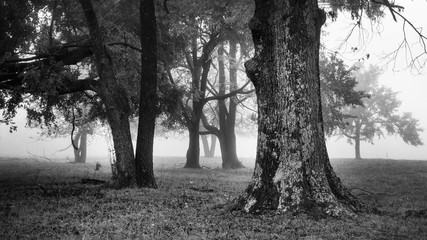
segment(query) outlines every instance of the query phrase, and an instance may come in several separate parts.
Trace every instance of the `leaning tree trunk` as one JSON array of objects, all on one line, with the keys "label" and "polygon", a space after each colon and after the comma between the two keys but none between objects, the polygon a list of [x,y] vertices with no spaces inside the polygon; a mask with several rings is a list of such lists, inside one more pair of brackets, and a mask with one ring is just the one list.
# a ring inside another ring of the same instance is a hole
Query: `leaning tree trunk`
[{"label": "leaning tree trunk", "polygon": [[320,100],[319,58],[320,30],[325,20],[325,13],[319,9],[316,0],[297,1],[283,0],[256,0],[254,17],[249,21],[255,48],[255,56],[245,64],[247,74],[255,86],[258,105],[258,131],[256,163],[252,180],[239,202],[246,212],[257,212],[268,209],[294,213],[305,212],[317,215],[350,215],[363,206],[343,186],[332,170],[326,149]]},{"label": "leaning tree trunk", "polygon": [[132,186],[136,184],[135,171],[135,161],[129,123],[129,117],[130,107],[126,92],[123,86],[117,81],[114,64],[103,41],[103,33],[99,25],[91,0],[79,0],[84,13],[93,47],[95,58],[95,63],[99,77],[99,82],[98,93],[106,109],[106,115],[110,126],[113,139],[116,159],[112,167],[115,186],[120,188]]},{"label": "leaning tree trunk", "polygon": [[153,165],[153,156],[154,136],[155,124],[157,112],[157,42],[156,38],[157,34],[156,27],[156,22],[155,9],[153,0],[140,0],[140,13],[141,33],[141,44],[143,48],[141,55],[141,68],[142,70],[140,86],[140,94],[139,117],[138,131],[135,162],[136,168],[136,179],[139,187],[157,188],[154,176]]}]

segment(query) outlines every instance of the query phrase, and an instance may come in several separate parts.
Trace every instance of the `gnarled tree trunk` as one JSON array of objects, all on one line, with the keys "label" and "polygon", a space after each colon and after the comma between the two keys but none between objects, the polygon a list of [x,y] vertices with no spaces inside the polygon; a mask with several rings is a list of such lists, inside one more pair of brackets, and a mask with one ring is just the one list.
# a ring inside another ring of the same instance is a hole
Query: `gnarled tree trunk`
[{"label": "gnarled tree trunk", "polygon": [[135,174],[135,161],[133,147],[130,134],[129,117],[130,108],[128,99],[124,88],[117,80],[114,65],[103,40],[103,34],[99,25],[97,17],[92,4],[91,0],[79,0],[87,23],[95,57],[95,63],[99,77],[99,84],[98,93],[105,106],[107,118],[110,126],[113,139],[116,159],[113,165],[114,180],[117,187],[127,187],[135,185],[136,181]]},{"label": "gnarled tree trunk", "polygon": [[239,202],[246,212],[257,212],[268,209],[297,213],[305,212],[317,215],[351,215],[355,211],[361,209],[363,205],[344,188],[331,167],[326,149],[321,111],[320,96],[319,61],[320,30],[325,20],[325,13],[319,9],[316,0],[297,1],[287,0],[256,0],[255,13],[249,24],[251,29],[255,48],[254,58],[245,63],[247,74],[255,86],[258,104],[258,131],[256,163],[252,180]]}]

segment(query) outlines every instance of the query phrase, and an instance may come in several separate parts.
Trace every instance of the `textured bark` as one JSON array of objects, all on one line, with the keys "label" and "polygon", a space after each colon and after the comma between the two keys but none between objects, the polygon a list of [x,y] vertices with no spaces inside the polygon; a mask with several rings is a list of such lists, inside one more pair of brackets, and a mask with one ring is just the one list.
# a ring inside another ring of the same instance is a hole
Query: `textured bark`
[{"label": "textured bark", "polygon": [[135,173],[135,161],[133,148],[130,131],[129,120],[129,114],[130,110],[129,103],[124,87],[117,81],[114,64],[103,41],[103,34],[99,25],[91,0],[79,0],[87,23],[95,57],[95,64],[100,78],[99,83],[98,93],[106,108],[107,119],[110,126],[113,140],[116,159],[112,167],[115,179],[114,180],[116,187],[127,187],[134,186],[136,182]]},{"label": "textured bark", "polygon": [[332,215],[332,216],[351,215],[356,211],[361,209],[363,205],[346,190],[334,173],[329,161],[325,142],[320,100],[319,57],[320,29],[325,20],[325,13],[319,9],[315,0],[297,1],[268,0],[268,1],[257,0],[254,16],[249,23],[252,33],[255,49],[254,58],[245,63],[247,74],[255,86],[258,104],[258,131],[256,163],[252,180],[239,202],[246,212],[257,212],[268,209],[294,213],[305,212],[319,216]]},{"label": "textured bark", "polygon": [[140,86],[140,94],[139,117],[138,132],[136,150],[136,171],[137,183],[139,187],[157,188],[154,175],[153,166],[153,157],[154,135],[155,124],[157,112],[157,38],[155,9],[153,0],[140,0],[140,13],[141,33],[141,45],[143,46],[141,56],[141,66],[142,70]]},{"label": "textured bark", "polygon": [[187,168],[201,168],[199,161],[200,152],[199,135],[199,124],[197,124],[197,127],[194,126],[195,124],[193,126],[189,128],[189,145],[186,156],[187,161],[184,167]]}]

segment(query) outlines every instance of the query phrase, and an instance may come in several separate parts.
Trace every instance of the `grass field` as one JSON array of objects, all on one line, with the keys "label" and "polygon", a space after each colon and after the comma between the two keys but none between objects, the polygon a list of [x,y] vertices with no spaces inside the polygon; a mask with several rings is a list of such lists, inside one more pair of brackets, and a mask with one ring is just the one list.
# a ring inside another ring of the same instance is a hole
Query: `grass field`
[{"label": "grass field", "polygon": [[402,161],[373,159],[367,160],[333,159],[332,165],[345,184],[357,195],[367,203],[381,210],[381,214],[362,214],[350,219],[329,218],[317,220],[305,215],[293,216],[285,214],[250,215],[239,212],[226,212],[220,206],[232,200],[244,191],[252,174],[252,166],[250,158],[245,160],[247,168],[239,170],[221,170],[219,159],[202,159],[202,165],[208,167],[201,170],[183,169],[184,158],[156,158],[155,164],[158,189],[132,189],[114,190],[100,185],[82,184],[80,179],[87,178],[109,180],[110,174],[108,163],[102,162],[101,168],[97,171],[95,162],[87,164],[73,164],[61,159],[53,161],[30,159],[12,159],[0,158],[0,239],[347,239],[427,239],[427,161]]}]

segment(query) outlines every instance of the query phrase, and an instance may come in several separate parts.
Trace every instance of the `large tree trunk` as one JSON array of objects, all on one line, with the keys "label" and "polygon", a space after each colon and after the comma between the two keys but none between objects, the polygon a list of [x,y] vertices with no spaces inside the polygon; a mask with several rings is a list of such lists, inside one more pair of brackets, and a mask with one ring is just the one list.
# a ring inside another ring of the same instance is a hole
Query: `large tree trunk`
[{"label": "large tree trunk", "polygon": [[135,161],[136,167],[136,179],[139,187],[157,188],[153,170],[153,155],[154,137],[155,123],[157,112],[157,42],[156,38],[157,34],[156,27],[156,22],[155,9],[153,0],[140,0],[140,16],[141,30],[142,34],[140,39],[143,51],[141,54],[141,66],[142,70],[140,88],[140,96],[139,117],[138,132],[136,150],[136,157]]},{"label": "large tree trunk", "polygon": [[337,216],[350,215],[355,211],[361,209],[362,205],[342,185],[330,165],[325,142],[321,112],[320,95],[319,62],[320,29],[325,20],[325,13],[319,9],[316,0],[299,1],[281,0],[256,0],[255,13],[249,24],[251,29],[255,48],[255,57],[244,64],[248,75],[255,86],[258,104],[258,131],[256,163],[253,177],[244,195],[240,199],[243,209],[248,212],[257,212],[268,209],[294,213],[305,212],[320,216],[327,215]]},{"label": "large tree trunk", "polygon": [[88,27],[93,47],[95,58],[95,63],[100,80],[98,93],[105,106],[107,118],[110,126],[113,139],[116,159],[112,167],[114,180],[116,187],[127,187],[135,185],[136,181],[135,174],[135,161],[133,147],[131,139],[130,128],[128,119],[130,110],[129,103],[124,87],[117,81],[114,64],[103,41],[103,34],[99,25],[91,0],[79,0],[83,10]]},{"label": "large tree trunk", "polygon": [[192,126],[188,127],[189,133],[189,144],[188,149],[186,155],[186,163],[184,167],[187,168],[201,168],[200,164],[199,163],[200,150],[199,135],[199,123],[194,123],[196,124],[192,124]]}]

